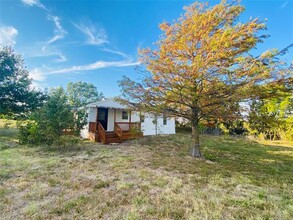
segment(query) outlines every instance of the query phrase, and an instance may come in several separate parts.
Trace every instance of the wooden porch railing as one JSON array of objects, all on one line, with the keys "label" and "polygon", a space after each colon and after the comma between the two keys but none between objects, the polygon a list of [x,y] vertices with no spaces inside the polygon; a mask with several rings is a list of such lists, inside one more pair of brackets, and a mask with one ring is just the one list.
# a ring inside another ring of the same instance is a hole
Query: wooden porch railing
[{"label": "wooden porch railing", "polygon": [[121,127],[116,123],[114,125],[114,132],[119,136],[120,140],[123,140],[123,131]]},{"label": "wooden porch railing", "polygon": [[96,123],[94,122],[89,122],[89,132],[96,132]]},{"label": "wooden porch railing", "polygon": [[118,125],[121,129],[123,131],[137,130],[141,131],[141,123],[137,122],[117,122],[116,121],[115,126]]},{"label": "wooden porch railing", "polygon": [[106,142],[106,132],[104,128],[101,124],[102,123],[98,122],[98,133],[101,143],[105,144]]}]

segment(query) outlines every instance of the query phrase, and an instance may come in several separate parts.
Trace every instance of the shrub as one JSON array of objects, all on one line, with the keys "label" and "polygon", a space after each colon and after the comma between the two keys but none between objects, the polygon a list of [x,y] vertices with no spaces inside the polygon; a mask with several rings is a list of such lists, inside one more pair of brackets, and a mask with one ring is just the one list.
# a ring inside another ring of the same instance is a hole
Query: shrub
[{"label": "shrub", "polygon": [[229,133],[229,129],[222,123],[220,123],[218,127],[219,127],[221,131],[224,135],[228,135]]},{"label": "shrub", "polygon": [[21,144],[36,144],[34,145],[42,144],[51,145],[53,144],[64,145],[67,139],[68,142],[70,138],[64,138],[63,135],[64,130],[71,130],[78,137],[80,130],[83,126],[85,122],[84,114],[79,113],[76,109],[75,113],[68,103],[66,95],[62,88],[58,88],[51,91],[50,95],[47,102],[42,107],[32,114],[30,121],[26,121],[18,124],[20,131],[19,139]]},{"label": "shrub", "polygon": [[272,99],[256,100],[251,103],[250,108],[250,112],[248,118],[248,132],[262,139],[277,140],[281,140],[293,141],[293,114],[292,116],[293,108],[293,100],[291,94],[283,97],[273,98]]}]

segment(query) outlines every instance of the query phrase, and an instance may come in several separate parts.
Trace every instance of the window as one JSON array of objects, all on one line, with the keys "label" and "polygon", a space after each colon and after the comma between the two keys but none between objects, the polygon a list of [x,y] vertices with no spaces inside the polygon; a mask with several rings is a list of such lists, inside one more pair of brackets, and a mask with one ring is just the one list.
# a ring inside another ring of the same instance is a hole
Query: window
[{"label": "window", "polygon": [[128,112],[126,111],[122,111],[122,119],[127,120],[128,120]]},{"label": "window", "polygon": [[140,121],[142,124],[145,120],[145,116],[142,114],[140,114]]},{"label": "window", "polygon": [[163,116],[163,125],[167,125],[167,118],[165,114]]}]

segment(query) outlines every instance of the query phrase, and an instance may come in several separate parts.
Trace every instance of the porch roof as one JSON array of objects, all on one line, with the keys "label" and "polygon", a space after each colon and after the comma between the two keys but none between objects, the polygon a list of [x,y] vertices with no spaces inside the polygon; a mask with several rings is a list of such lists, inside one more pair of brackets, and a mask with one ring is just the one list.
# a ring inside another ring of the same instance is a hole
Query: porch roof
[{"label": "porch roof", "polygon": [[129,107],[127,106],[122,104],[116,101],[115,102],[115,98],[110,98],[96,102],[91,103],[86,106],[89,107],[98,107],[105,108],[122,109],[126,109]]}]

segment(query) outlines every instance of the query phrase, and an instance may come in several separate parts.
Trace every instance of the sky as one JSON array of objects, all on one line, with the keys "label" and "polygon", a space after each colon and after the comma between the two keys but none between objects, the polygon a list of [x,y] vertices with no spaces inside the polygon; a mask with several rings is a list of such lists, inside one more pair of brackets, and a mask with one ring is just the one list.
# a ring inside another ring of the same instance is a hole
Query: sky
[{"label": "sky", "polygon": [[[59,86],[66,86],[68,82],[74,82],[81,81],[93,83],[107,98],[121,94],[117,82],[124,74],[135,80],[139,77],[135,69],[138,64],[138,48],[155,48],[154,44],[159,38],[162,33],[158,25],[164,21],[172,22],[184,13],[183,7],[194,2],[189,0],[117,0],[113,1],[85,0],[0,0],[0,45],[12,45],[15,51],[22,55],[35,87],[40,88],[47,88]],[[239,19],[242,23],[252,18],[266,19],[268,30],[264,33],[269,34],[270,38],[266,39],[264,43],[258,46],[254,53],[259,54],[267,49],[275,48],[282,49],[293,42],[293,0],[242,0],[241,3],[246,9]],[[289,63],[293,60],[293,47],[283,58]],[[218,4],[220,0],[209,1],[210,5]]]}]

